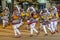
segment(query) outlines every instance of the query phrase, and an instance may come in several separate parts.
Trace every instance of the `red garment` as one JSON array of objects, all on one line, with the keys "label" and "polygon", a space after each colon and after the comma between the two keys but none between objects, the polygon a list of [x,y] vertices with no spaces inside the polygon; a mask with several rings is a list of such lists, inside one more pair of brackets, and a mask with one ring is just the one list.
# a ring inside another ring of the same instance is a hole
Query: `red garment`
[{"label": "red garment", "polygon": [[58,11],[60,11],[60,4],[58,7]]},{"label": "red garment", "polygon": [[33,23],[35,22],[29,22],[29,25]]},{"label": "red garment", "polygon": [[60,17],[60,4],[58,7],[58,14]]}]

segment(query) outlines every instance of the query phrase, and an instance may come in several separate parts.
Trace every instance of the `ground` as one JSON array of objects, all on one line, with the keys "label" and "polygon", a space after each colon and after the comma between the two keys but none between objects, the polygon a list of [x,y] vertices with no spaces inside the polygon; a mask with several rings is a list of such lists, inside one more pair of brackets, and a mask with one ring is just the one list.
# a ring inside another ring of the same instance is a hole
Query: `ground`
[{"label": "ground", "polygon": [[[26,30],[21,27],[20,30],[22,34],[22,37],[18,38],[16,38],[14,37],[14,33],[12,28],[13,27],[9,25],[9,26],[5,28],[7,29],[3,29],[2,27],[2,23],[0,26],[0,40],[60,40],[60,26],[59,28],[60,24],[59,22],[58,27],[59,33],[55,33],[53,36],[48,30],[48,36],[45,36],[43,31],[40,31],[40,34],[37,36],[36,36],[35,32],[33,37],[28,36],[30,35],[28,30]],[[22,28],[22,29],[21,30],[21,28]]]}]

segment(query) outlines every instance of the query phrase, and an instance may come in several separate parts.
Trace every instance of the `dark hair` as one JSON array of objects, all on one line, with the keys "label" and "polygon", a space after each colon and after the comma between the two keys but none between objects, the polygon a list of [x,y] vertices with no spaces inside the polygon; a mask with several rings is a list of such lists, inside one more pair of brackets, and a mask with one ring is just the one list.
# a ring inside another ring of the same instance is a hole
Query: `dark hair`
[{"label": "dark hair", "polygon": [[17,7],[15,7],[14,6],[13,11],[16,10],[18,11]]}]

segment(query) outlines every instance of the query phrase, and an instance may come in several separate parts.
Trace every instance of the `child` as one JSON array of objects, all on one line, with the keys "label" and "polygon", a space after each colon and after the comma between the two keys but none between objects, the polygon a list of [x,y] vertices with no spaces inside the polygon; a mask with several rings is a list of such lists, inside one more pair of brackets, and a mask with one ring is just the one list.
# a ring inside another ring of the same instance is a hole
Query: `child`
[{"label": "child", "polygon": [[35,31],[37,34],[38,36],[39,32],[35,29],[36,21],[36,19],[35,21],[32,17],[28,22],[30,26],[30,34],[31,38],[33,35],[33,31]]},{"label": "child", "polygon": [[6,7],[3,12],[2,15],[3,15],[2,17],[3,25],[4,30],[7,25],[9,20],[9,9]]},{"label": "child", "polygon": [[25,20],[26,25],[26,29],[28,29],[28,25],[29,27],[28,22],[30,18],[30,14],[31,13],[27,12],[25,14],[25,18],[26,22]]},{"label": "child", "polygon": [[20,9],[20,16],[24,22],[25,19],[25,13],[23,9]]},{"label": "child", "polygon": [[56,32],[58,32],[57,28],[58,20],[57,22],[58,18],[58,14],[56,13],[58,12],[54,13],[54,9],[52,9],[51,12],[51,26],[53,34]]},{"label": "child", "polygon": [[45,10],[43,10],[43,12],[41,16],[43,16],[42,19],[41,23],[42,21],[42,28],[45,33],[45,35],[48,35],[46,28],[46,27],[51,31],[49,27],[51,27],[49,25],[50,23],[47,17],[48,17]]},{"label": "child", "polygon": [[24,23],[21,21],[20,23],[19,18],[19,17],[17,8],[15,8],[13,12],[13,16],[11,17],[13,17],[13,21],[12,22],[15,35],[15,37],[21,37],[21,34],[19,30],[18,31],[19,26],[20,26]]},{"label": "child", "polygon": [[44,16],[43,18],[42,14],[44,11],[45,10],[41,10],[39,14],[40,24],[40,28],[38,29],[43,31],[43,25],[42,24]]}]

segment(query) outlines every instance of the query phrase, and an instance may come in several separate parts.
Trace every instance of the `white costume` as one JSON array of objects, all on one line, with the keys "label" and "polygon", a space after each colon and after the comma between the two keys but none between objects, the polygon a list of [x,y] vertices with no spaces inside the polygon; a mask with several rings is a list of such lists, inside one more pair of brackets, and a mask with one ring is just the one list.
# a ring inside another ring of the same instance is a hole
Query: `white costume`
[{"label": "white costume", "polygon": [[6,25],[7,26],[9,19],[9,10],[6,6],[6,9],[4,10],[2,19],[3,23],[3,27],[4,29]]},{"label": "white costume", "polygon": [[[18,29],[23,23],[21,19],[20,20],[19,17],[18,12],[15,12],[17,14],[14,14],[14,11],[13,13],[13,17],[12,25],[14,30],[15,36],[21,36],[21,34],[19,30]],[[16,15],[18,18],[16,19],[14,19],[15,16],[14,15]]]},{"label": "white costume", "polygon": [[39,32],[35,29],[36,21],[34,20],[30,21],[28,21],[28,22],[30,26],[30,34],[33,35],[33,31],[35,31],[37,33]]}]

